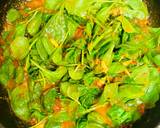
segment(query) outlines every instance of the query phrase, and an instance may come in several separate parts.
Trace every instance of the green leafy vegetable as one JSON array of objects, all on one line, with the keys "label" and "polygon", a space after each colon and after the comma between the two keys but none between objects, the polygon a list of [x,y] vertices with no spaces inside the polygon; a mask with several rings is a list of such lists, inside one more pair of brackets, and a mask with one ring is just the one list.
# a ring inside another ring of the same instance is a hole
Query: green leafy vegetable
[{"label": "green leafy vegetable", "polygon": [[26,25],[24,24],[18,24],[17,26],[16,24],[15,37],[21,36],[24,36],[25,34],[26,29]]},{"label": "green leafy vegetable", "polygon": [[93,122],[89,122],[86,127],[87,128],[92,128],[90,127],[95,128],[104,128],[104,126]]},{"label": "green leafy vegetable", "polygon": [[19,11],[13,8],[12,8],[7,12],[7,16],[6,16],[8,21],[10,22],[14,22],[16,20],[20,17],[20,15]]},{"label": "green leafy vegetable", "polygon": [[160,64],[160,55],[156,55],[153,59],[154,63],[159,66]]},{"label": "green leafy vegetable", "polygon": [[125,32],[132,33],[136,32],[135,31],[134,27],[133,27],[131,23],[130,25],[130,23],[125,17],[121,16],[117,18],[119,19],[118,20],[122,23],[122,26]]},{"label": "green leafy vegetable", "polygon": [[112,106],[113,107],[109,110],[108,114],[111,118],[114,123],[115,126],[117,126],[117,125],[129,122],[132,120],[132,113],[130,112],[125,111],[124,109],[116,105]]},{"label": "green leafy vegetable", "polygon": [[81,90],[80,99],[79,98],[80,102],[84,108],[88,108],[95,103],[94,102],[94,101],[100,92],[98,88],[93,88],[87,89],[85,88]]},{"label": "green leafy vegetable", "polygon": [[118,83],[114,83],[112,84],[106,84],[103,92],[100,98],[100,102],[105,103],[107,101],[111,101],[112,103],[116,102],[116,101],[118,98]]},{"label": "green leafy vegetable", "polygon": [[57,82],[55,81],[61,80],[61,79],[67,72],[67,71],[66,67],[60,66],[60,67],[55,70],[57,71],[51,71],[44,68],[37,64],[33,61],[31,62],[36,66],[41,70],[42,70],[42,71],[44,75],[48,80],[52,82]]},{"label": "green leafy vegetable", "polygon": [[80,95],[78,89],[79,88],[75,85],[71,85],[70,83],[61,83],[61,88],[60,86],[61,92],[62,94],[72,99],[77,102],[78,102],[79,96]]},{"label": "green leafy vegetable", "polygon": [[149,14],[148,13],[146,4],[142,3],[142,1],[141,0],[129,1],[131,0],[126,0],[125,3],[130,6],[128,7],[132,9],[131,10],[127,8],[126,12],[125,10],[125,15],[131,17],[132,18],[136,18],[143,19],[147,18]]},{"label": "green leafy vegetable", "polygon": [[57,47],[59,48],[56,48],[53,54],[53,55],[52,59],[55,64],[59,65],[63,63],[62,56],[63,52],[61,47]]},{"label": "green leafy vegetable", "polygon": [[38,53],[42,60],[46,60],[48,57],[47,51],[45,49],[42,41],[39,39],[36,43],[36,48]]},{"label": "green leafy vegetable", "polygon": [[22,119],[27,121],[30,117],[30,113],[28,105],[29,101],[29,96],[27,87],[27,83],[23,83],[23,84],[17,87],[12,91],[10,95],[11,99],[11,106],[13,107],[15,114],[21,118]]},{"label": "green leafy vegetable", "polygon": [[54,49],[53,43],[52,45],[51,42],[50,43],[47,37],[42,37],[41,41],[42,41],[44,48],[48,54],[49,55],[51,55],[53,53]]},{"label": "green leafy vegetable", "polygon": [[7,59],[7,61],[6,59],[4,63],[0,68],[0,82],[3,86],[7,86],[8,81],[13,78],[14,74],[15,67],[14,66],[11,60],[12,59]]},{"label": "green leafy vegetable", "polygon": [[149,88],[148,86],[146,90],[145,89],[145,94],[142,98],[142,99],[147,105],[147,107],[153,107],[158,100],[159,98],[159,93],[157,88],[158,87],[153,84],[151,84],[150,86],[149,84]]},{"label": "green leafy vegetable", "polygon": [[40,26],[42,22],[42,14],[39,12],[37,12],[36,15],[33,15],[32,19],[27,26],[27,30],[29,34],[33,36],[34,35],[39,31]]},{"label": "green leafy vegetable", "polygon": [[97,124],[101,124],[101,125],[105,124],[104,119],[99,113],[95,112],[92,112],[88,114],[88,121],[91,122],[96,122]]},{"label": "green leafy vegetable", "polygon": [[27,38],[22,36],[17,36],[19,37],[16,37],[13,41],[10,46],[11,50],[11,53],[14,58],[19,59],[21,60],[25,58],[29,51],[29,42]]},{"label": "green leafy vegetable", "polygon": [[49,117],[49,118],[45,125],[45,128],[51,128],[52,127],[57,128],[61,128],[60,123],[61,122],[57,122],[53,119],[56,119],[52,117],[54,116]]},{"label": "green leafy vegetable", "polygon": [[81,70],[81,67],[78,67],[74,68],[69,68],[69,76],[74,80],[78,80],[82,79],[84,72],[83,67]]},{"label": "green leafy vegetable", "polygon": [[62,1],[60,0],[53,0],[55,1],[51,0],[46,0],[45,3],[45,8],[51,10],[57,10],[55,9],[59,8],[59,6],[63,0]]},{"label": "green leafy vegetable", "polygon": [[46,110],[50,112],[52,111],[52,108],[55,102],[55,98],[57,97],[57,93],[55,89],[52,89],[48,91],[44,96],[43,103]]}]

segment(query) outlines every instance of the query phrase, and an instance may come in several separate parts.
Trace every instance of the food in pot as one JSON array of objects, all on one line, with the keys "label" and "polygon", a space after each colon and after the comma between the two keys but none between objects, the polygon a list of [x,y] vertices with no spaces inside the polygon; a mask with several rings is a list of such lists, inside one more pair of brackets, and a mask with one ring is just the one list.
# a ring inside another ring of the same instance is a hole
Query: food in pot
[{"label": "food in pot", "polygon": [[0,50],[0,83],[7,89],[12,109],[17,117],[29,124],[33,128],[118,128],[133,123],[143,115],[146,109],[154,107],[156,102],[159,100],[160,86],[160,28],[154,28],[149,26],[148,17],[148,11],[145,3],[140,0],[31,0],[31,1],[23,3],[17,8],[12,7],[7,14],[4,29],[1,35]]}]

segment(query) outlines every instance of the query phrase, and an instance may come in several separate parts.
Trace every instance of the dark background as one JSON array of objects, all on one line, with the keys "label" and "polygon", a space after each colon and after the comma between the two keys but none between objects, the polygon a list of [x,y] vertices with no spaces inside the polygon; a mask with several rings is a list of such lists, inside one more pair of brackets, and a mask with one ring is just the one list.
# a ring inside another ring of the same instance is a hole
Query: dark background
[{"label": "dark background", "polygon": [[[25,127],[14,115],[11,111],[11,110],[8,103],[7,97],[7,93],[0,84],[0,128],[25,128]],[[134,124],[133,123],[133,128],[156,128],[160,128],[160,100],[153,109],[146,111],[146,112],[143,117]],[[160,26],[160,0],[145,0],[148,6],[150,14],[150,19],[153,27],[154,26]],[[0,32],[2,29],[2,24],[5,19],[5,14],[8,9],[11,5],[15,3],[16,0],[0,0]],[[158,126],[159,124],[159,127]]]}]

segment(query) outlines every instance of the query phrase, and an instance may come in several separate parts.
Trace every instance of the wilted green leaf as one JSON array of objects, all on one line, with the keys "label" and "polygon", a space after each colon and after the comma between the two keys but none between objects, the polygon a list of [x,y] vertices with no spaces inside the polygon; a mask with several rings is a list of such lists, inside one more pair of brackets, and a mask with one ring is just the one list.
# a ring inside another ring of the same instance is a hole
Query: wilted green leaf
[{"label": "wilted green leaf", "polygon": [[80,96],[79,100],[82,105],[84,108],[89,108],[92,104],[93,106],[94,101],[100,92],[101,91],[97,88],[87,88],[89,89],[85,88],[83,88],[82,87]]},{"label": "wilted green leaf", "polygon": [[77,67],[75,68],[71,68],[67,69],[69,70],[69,76],[74,80],[78,80],[82,79],[84,73],[84,69],[82,68],[81,70],[81,67]]},{"label": "wilted green leaf", "polygon": [[29,102],[29,96],[28,92],[27,83],[23,83],[23,84],[17,87],[11,92],[10,96],[11,100],[10,98],[11,102],[11,106],[15,113],[20,119],[28,121],[26,120],[30,119],[30,112],[28,104]]},{"label": "wilted green leaf", "polygon": [[33,36],[34,35],[39,31],[40,26],[42,22],[42,14],[39,12],[37,12],[35,16],[34,15],[32,19],[27,26],[27,30],[29,34]]},{"label": "wilted green leaf", "polygon": [[47,93],[44,94],[43,100],[43,104],[45,108],[48,112],[52,112],[52,108],[55,103],[55,99],[57,96],[58,95],[56,89],[52,88],[54,89],[50,89]]},{"label": "wilted green leaf", "polygon": [[154,56],[153,60],[156,65],[160,66],[160,55],[155,55],[157,56]]},{"label": "wilted green leaf", "polygon": [[131,121],[132,119],[132,113],[130,112],[125,111],[122,107],[115,105],[114,106],[113,105],[107,114],[108,114],[108,115],[112,120],[115,126],[118,126],[120,124],[127,123]]},{"label": "wilted green leaf", "polygon": [[155,103],[159,100],[159,93],[157,87],[157,85],[151,83],[146,89],[145,92],[144,96],[142,96],[142,99],[147,106],[148,108],[153,107],[154,107]]},{"label": "wilted green leaf", "polygon": [[116,102],[116,101],[118,98],[118,83],[114,83],[110,84],[106,84],[104,88],[103,92],[100,98],[100,102],[105,103],[106,101],[110,101],[111,103],[111,104],[115,102]]},{"label": "wilted green leaf", "polygon": [[25,58],[29,51],[29,42],[27,38],[22,36],[19,36],[15,38],[13,42],[12,42],[10,46],[12,55],[14,58],[21,60]]},{"label": "wilted green leaf", "polygon": [[7,12],[7,16],[6,16],[8,21],[10,22],[14,22],[16,20],[20,17],[20,13],[18,12],[19,11],[13,8],[12,8]]},{"label": "wilted green leaf", "polygon": [[13,64],[11,59],[7,59],[0,68],[0,84],[4,85],[2,86],[7,86],[8,81],[14,77],[14,74],[15,68]]},{"label": "wilted green leaf", "polygon": [[120,15],[117,19],[122,23],[122,26],[125,32],[132,33],[136,32],[135,31],[134,27],[133,26],[125,17],[121,16]]},{"label": "wilted green leaf", "polygon": [[39,40],[36,42],[36,48],[38,53],[42,60],[47,60],[48,56],[47,52],[44,47],[43,43],[41,39],[37,39]]},{"label": "wilted green leaf", "polygon": [[61,83],[60,90],[63,95],[68,97],[77,102],[78,102],[79,97],[80,93],[78,89],[78,86],[77,85],[73,85],[69,83],[65,82],[67,83]]}]

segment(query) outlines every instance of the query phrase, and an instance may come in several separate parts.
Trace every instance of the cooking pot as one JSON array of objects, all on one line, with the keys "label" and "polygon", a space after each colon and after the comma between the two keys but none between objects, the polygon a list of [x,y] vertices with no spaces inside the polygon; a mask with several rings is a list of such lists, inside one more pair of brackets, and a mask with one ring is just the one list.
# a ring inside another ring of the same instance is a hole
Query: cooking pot
[{"label": "cooking pot", "polygon": [[[16,117],[12,111],[9,105],[9,102],[7,97],[7,93],[5,89],[0,84],[0,128],[27,128],[27,125]],[[133,128],[160,128],[160,100],[153,109],[149,110],[147,110],[140,120],[139,120],[133,124]],[[145,3],[146,1],[150,13],[150,17],[149,19],[151,23],[151,25],[156,27],[160,26],[160,0],[145,0]],[[8,9],[12,6],[16,6],[17,4],[18,3],[23,1],[21,0],[0,0],[0,32],[2,29],[2,25],[5,20],[6,13]]]}]

